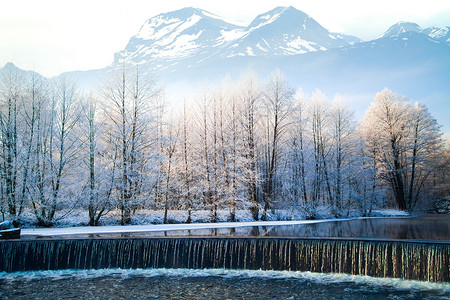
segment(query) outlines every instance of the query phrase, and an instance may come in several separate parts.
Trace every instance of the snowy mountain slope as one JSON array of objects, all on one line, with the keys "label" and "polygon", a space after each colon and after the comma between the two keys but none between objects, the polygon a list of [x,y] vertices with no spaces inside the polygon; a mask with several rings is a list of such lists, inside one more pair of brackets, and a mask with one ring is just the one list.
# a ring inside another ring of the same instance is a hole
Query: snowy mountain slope
[{"label": "snowy mountain slope", "polygon": [[10,75],[13,76],[17,76],[20,78],[25,78],[35,76],[35,78],[40,79],[44,79],[45,77],[33,71],[20,69],[17,66],[10,62],[7,62],[3,68],[0,68],[0,76],[5,76],[9,77]]},{"label": "snowy mountain slope", "polygon": [[158,15],[150,19],[142,26],[137,35],[133,36],[124,50],[115,55],[115,59],[113,64],[120,64],[125,61],[131,61],[135,63],[150,63],[154,68],[163,69],[178,62],[183,59],[195,57],[199,60],[203,57],[210,55],[217,48],[242,35],[244,28],[240,26],[225,22],[223,19],[203,10],[192,8],[183,8],[183,9],[168,13]]},{"label": "snowy mountain slope", "polygon": [[313,51],[322,51],[333,48],[344,46],[350,44],[347,40],[338,34],[332,33],[327,30],[308,15],[292,7],[278,7],[268,12],[260,15],[255,18],[246,29],[246,33],[233,44],[230,48],[225,50],[225,54],[221,57],[246,56],[261,56],[270,57],[278,55],[292,55],[305,53]]},{"label": "snowy mountain slope", "polygon": [[381,37],[397,37],[404,33],[413,32],[420,33],[425,35],[438,41],[446,43],[450,45],[450,26],[440,27],[431,27],[423,29],[418,24],[409,22],[398,22],[390,27]]},{"label": "snowy mountain slope", "polygon": [[407,32],[417,32],[421,33],[422,29],[418,24],[410,22],[398,22],[390,27],[381,37],[388,37],[397,36],[400,34]]},{"label": "snowy mountain slope", "polygon": [[424,29],[421,33],[425,34],[433,38],[442,42],[446,42],[449,46],[450,44],[450,27],[448,26],[444,27],[432,27]]},{"label": "snowy mountain slope", "polygon": [[124,50],[116,54],[113,65],[119,65],[125,61],[148,65],[157,70],[169,69],[183,61],[182,66],[187,68],[202,61],[212,61],[216,59],[237,56],[262,56],[269,57],[277,55],[291,55],[305,53],[313,51],[322,51],[332,48],[344,46],[359,41],[356,37],[331,33],[306,14],[292,7],[277,7],[269,12],[259,15],[246,27],[232,24],[206,11],[193,8],[187,8],[153,17],[144,24],[136,35],[132,37]]}]

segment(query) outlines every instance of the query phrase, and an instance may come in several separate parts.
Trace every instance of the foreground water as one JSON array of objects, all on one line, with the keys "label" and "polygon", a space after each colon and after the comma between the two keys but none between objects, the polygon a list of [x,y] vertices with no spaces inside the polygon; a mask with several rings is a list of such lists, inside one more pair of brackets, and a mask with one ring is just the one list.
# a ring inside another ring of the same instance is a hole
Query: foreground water
[{"label": "foreground water", "polygon": [[[192,229],[166,230],[164,225],[139,226],[117,226],[109,228],[109,232],[101,232],[102,227],[67,228],[33,229],[27,229],[22,231],[21,239],[33,239],[92,238],[166,237],[218,236],[233,237],[279,237],[294,238],[298,237],[343,238],[384,239],[450,241],[450,215],[428,215],[419,217],[397,218],[362,218],[342,220],[322,220],[314,221],[310,224],[282,225],[244,226],[240,223],[188,224]],[[178,225],[167,225],[172,228],[183,227],[183,223]],[[208,226],[220,226],[225,228],[208,228]]]},{"label": "foreground water", "polygon": [[231,270],[217,269],[203,270],[181,269],[140,269],[134,270],[107,269],[103,270],[84,270],[76,271],[70,270],[8,273],[0,273],[0,299],[302,299],[306,298],[323,299],[450,299],[450,284],[445,284],[385,278],[376,278],[364,276],[355,276],[343,274],[326,274],[306,272]]}]

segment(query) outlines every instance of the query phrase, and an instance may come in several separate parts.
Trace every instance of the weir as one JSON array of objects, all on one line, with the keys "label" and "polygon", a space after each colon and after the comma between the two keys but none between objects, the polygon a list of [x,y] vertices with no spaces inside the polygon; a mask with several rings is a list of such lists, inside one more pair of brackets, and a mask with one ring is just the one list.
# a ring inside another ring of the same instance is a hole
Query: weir
[{"label": "weir", "polygon": [[214,268],[306,271],[326,273],[343,273],[381,277],[388,277],[436,282],[449,282],[449,262],[450,242],[444,242],[327,238],[284,238],[262,237],[255,238],[221,237],[149,237],[145,238],[102,238],[80,239],[16,240],[0,241],[0,271],[12,272],[19,271],[67,269],[140,268],[186,268],[193,269]]}]

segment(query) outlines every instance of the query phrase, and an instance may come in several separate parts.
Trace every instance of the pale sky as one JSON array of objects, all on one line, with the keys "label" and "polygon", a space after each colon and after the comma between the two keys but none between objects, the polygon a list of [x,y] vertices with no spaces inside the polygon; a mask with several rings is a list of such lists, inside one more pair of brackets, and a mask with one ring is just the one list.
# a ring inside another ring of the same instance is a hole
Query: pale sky
[{"label": "pale sky", "polygon": [[220,1],[204,0],[164,0],[160,1],[146,0],[0,0],[0,68],[9,61],[21,68],[35,71],[49,77],[68,71],[102,68],[112,63],[114,54],[124,48],[132,36],[136,34],[143,23],[155,15],[187,7],[200,8],[225,18],[247,23],[251,22],[257,15],[272,9],[277,6],[293,6],[309,15],[330,31],[355,35],[365,40],[376,38],[398,21],[409,21],[418,23],[421,27],[450,26],[450,0],[428,0],[424,1],[406,0],[331,0],[275,1],[265,0],[253,1],[231,0]]}]

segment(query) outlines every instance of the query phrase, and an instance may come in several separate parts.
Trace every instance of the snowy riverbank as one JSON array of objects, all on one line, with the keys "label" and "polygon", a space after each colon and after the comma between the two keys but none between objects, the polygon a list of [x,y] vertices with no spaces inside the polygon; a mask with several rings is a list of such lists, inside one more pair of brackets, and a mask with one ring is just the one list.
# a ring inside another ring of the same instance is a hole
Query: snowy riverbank
[{"label": "snowy riverbank", "polygon": [[[134,225],[144,225],[152,229],[154,225],[163,225],[163,211],[147,210],[138,210],[132,215],[131,224],[125,226],[120,226],[120,216],[118,212],[113,211],[102,217],[99,223],[100,227],[104,228],[112,226],[118,226],[121,228],[133,228]],[[81,210],[76,210],[68,212],[63,212],[61,216],[57,216],[56,221],[51,228],[63,228],[82,227],[87,226],[88,216],[88,212]],[[277,210],[273,213],[268,214],[266,221],[299,221],[303,222],[308,219],[305,213],[298,210],[291,209],[289,210]],[[364,215],[360,212],[355,210],[348,212],[350,214],[340,217],[344,219],[363,217],[405,217],[410,216],[407,212],[392,209],[373,210],[369,215]],[[176,228],[176,226],[185,224],[187,217],[187,212],[180,210],[168,210],[168,220],[169,228]],[[203,223],[210,224],[210,212],[206,210],[191,211],[191,222],[195,226],[210,226]],[[249,210],[238,210],[236,213],[236,222],[231,223],[234,227],[249,226],[244,224],[250,223],[256,226]],[[39,228],[36,224],[36,220],[31,211],[26,211],[20,218],[21,227],[24,229]],[[326,207],[317,209],[316,220],[337,220]],[[217,216],[217,229],[221,226],[231,227],[224,224],[229,222],[229,212],[226,210],[219,210]]]}]

